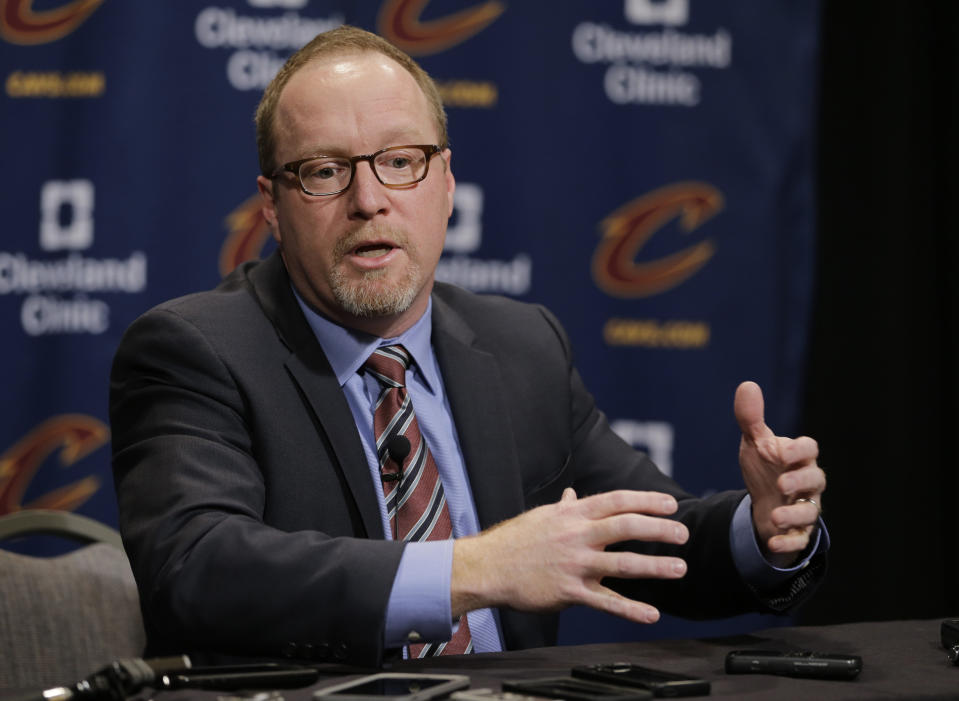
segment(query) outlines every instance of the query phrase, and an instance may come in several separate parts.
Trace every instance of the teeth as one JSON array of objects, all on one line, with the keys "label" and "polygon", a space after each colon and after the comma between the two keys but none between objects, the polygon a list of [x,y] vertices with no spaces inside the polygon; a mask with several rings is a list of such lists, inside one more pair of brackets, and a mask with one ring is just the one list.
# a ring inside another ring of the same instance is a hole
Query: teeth
[{"label": "teeth", "polygon": [[356,249],[356,255],[363,257],[376,257],[384,255],[389,252],[390,248],[386,246],[382,246],[378,247],[367,247]]}]

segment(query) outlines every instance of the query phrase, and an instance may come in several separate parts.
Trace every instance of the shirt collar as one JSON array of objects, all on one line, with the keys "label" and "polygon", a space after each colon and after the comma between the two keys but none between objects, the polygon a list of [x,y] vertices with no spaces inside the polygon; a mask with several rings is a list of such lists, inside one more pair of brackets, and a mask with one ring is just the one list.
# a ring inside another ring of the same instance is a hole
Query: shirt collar
[{"label": "shirt collar", "polygon": [[291,284],[296,299],[325,354],[341,387],[360,369],[374,350],[380,346],[402,344],[411,355],[430,392],[435,392],[439,384],[438,370],[431,347],[431,322],[432,298],[428,300],[427,309],[412,327],[397,337],[385,339],[348,328],[335,323],[311,309]]}]

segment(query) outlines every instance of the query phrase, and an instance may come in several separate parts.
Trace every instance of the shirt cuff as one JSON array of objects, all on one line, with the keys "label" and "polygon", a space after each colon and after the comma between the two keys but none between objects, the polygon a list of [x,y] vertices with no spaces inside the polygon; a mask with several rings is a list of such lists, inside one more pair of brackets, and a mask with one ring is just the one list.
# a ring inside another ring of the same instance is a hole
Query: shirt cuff
[{"label": "shirt cuff", "polygon": [[454,540],[445,540],[414,542],[407,543],[397,570],[388,602],[385,629],[385,647],[399,647],[412,643],[450,640],[453,630],[450,595]]},{"label": "shirt cuff", "polygon": [[730,545],[735,566],[743,579],[757,591],[770,590],[787,580],[806,567],[813,556],[820,551],[824,552],[828,550],[830,542],[829,535],[821,518],[805,552],[805,557],[792,567],[780,568],[773,565],[766,560],[761,551],[757,541],[751,513],[751,496],[747,493],[735,511],[730,528]]}]

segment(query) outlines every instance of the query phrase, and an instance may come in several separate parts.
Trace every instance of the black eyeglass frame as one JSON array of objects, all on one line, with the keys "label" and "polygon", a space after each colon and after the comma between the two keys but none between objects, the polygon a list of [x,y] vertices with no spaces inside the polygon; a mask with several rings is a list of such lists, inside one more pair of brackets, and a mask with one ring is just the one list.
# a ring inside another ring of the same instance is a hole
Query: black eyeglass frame
[{"label": "black eyeglass frame", "polygon": [[[304,184],[300,175],[300,169],[303,164],[318,159],[335,157],[326,155],[315,155],[284,164],[273,172],[270,176],[271,181],[286,172],[294,175],[302,191],[307,195],[319,197],[339,194],[349,189],[355,177],[357,163],[363,161],[368,162],[374,175],[381,184],[392,189],[404,188],[422,181],[427,177],[429,170],[429,165],[433,156],[442,152],[442,148],[435,144],[411,144],[405,145],[390,146],[369,154],[335,158],[344,158],[349,161],[351,170],[348,183],[342,188],[333,192],[321,193],[310,192]],[[408,183],[398,184],[387,183],[382,180],[374,164],[374,159],[381,154],[391,150],[409,148],[422,149],[425,159],[424,173],[418,178]]]}]

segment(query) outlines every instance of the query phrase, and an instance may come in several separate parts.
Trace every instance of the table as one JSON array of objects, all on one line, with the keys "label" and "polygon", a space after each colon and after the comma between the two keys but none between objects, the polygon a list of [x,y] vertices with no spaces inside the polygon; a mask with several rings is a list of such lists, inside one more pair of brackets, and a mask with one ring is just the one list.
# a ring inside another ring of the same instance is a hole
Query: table
[{"label": "table", "polygon": [[[625,661],[686,673],[712,681],[712,696],[700,698],[732,698],[748,700],[813,699],[817,701],[876,699],[959,699],[959,667],[950,664],[939,642],[940,619],[926,620],[859,623],[827,626],[775,628],[748,635],[700,640],[670,640],[544,648],[510,652],[455,656],[397,662],[387,671],[466,674],[471,677],[471,686],[499,689],[502,680],[566,674],[573,665]],[[802,649],[862,656],[863,672],[853,681],[829,681],[756,675],[727,675],[724,671],[725,654],[732,649]],[[309,701],[311,690],[284,691],[286,701]],[[321,681],[316,687],[344,681],[346,677]]]},{"label": "table", "polygon": [[[732,698],[750,701],[802,699],[820,701],[879,699],[959,699],[959,666],[952,665],[940,645],[940,619],[861,623],[812,627],[782,627],[732,637],[691,640],[668,640],[552,647],[509,652],[398,661],[383,672],[464,674],[471,678],[471,687],[499,689],[502,681],[568,674],[574,665],[627,661],[700,677],[712,682],[711,696],[698,698]],[[723,671],[726,652],[735,649],[814,650],[820,652],[858,655],[863,658],[863,672],[853,681],[829,681],[757,675],[728,675]],[[286,701],[312,701],[312,692],[321,686],[332,685],[372,671],[322,666],[320,682],[308,688],[284,690],[278,694]],[[252,698],[254,693],[221,692],[184,689],[150,694],[147,690],[136,698],[160,701],[218,701],[222,698]],[[24,698],[23,694],[13,695],[1,694],[0,701]],[[30,698],[40,700],[35,692]]]}]

